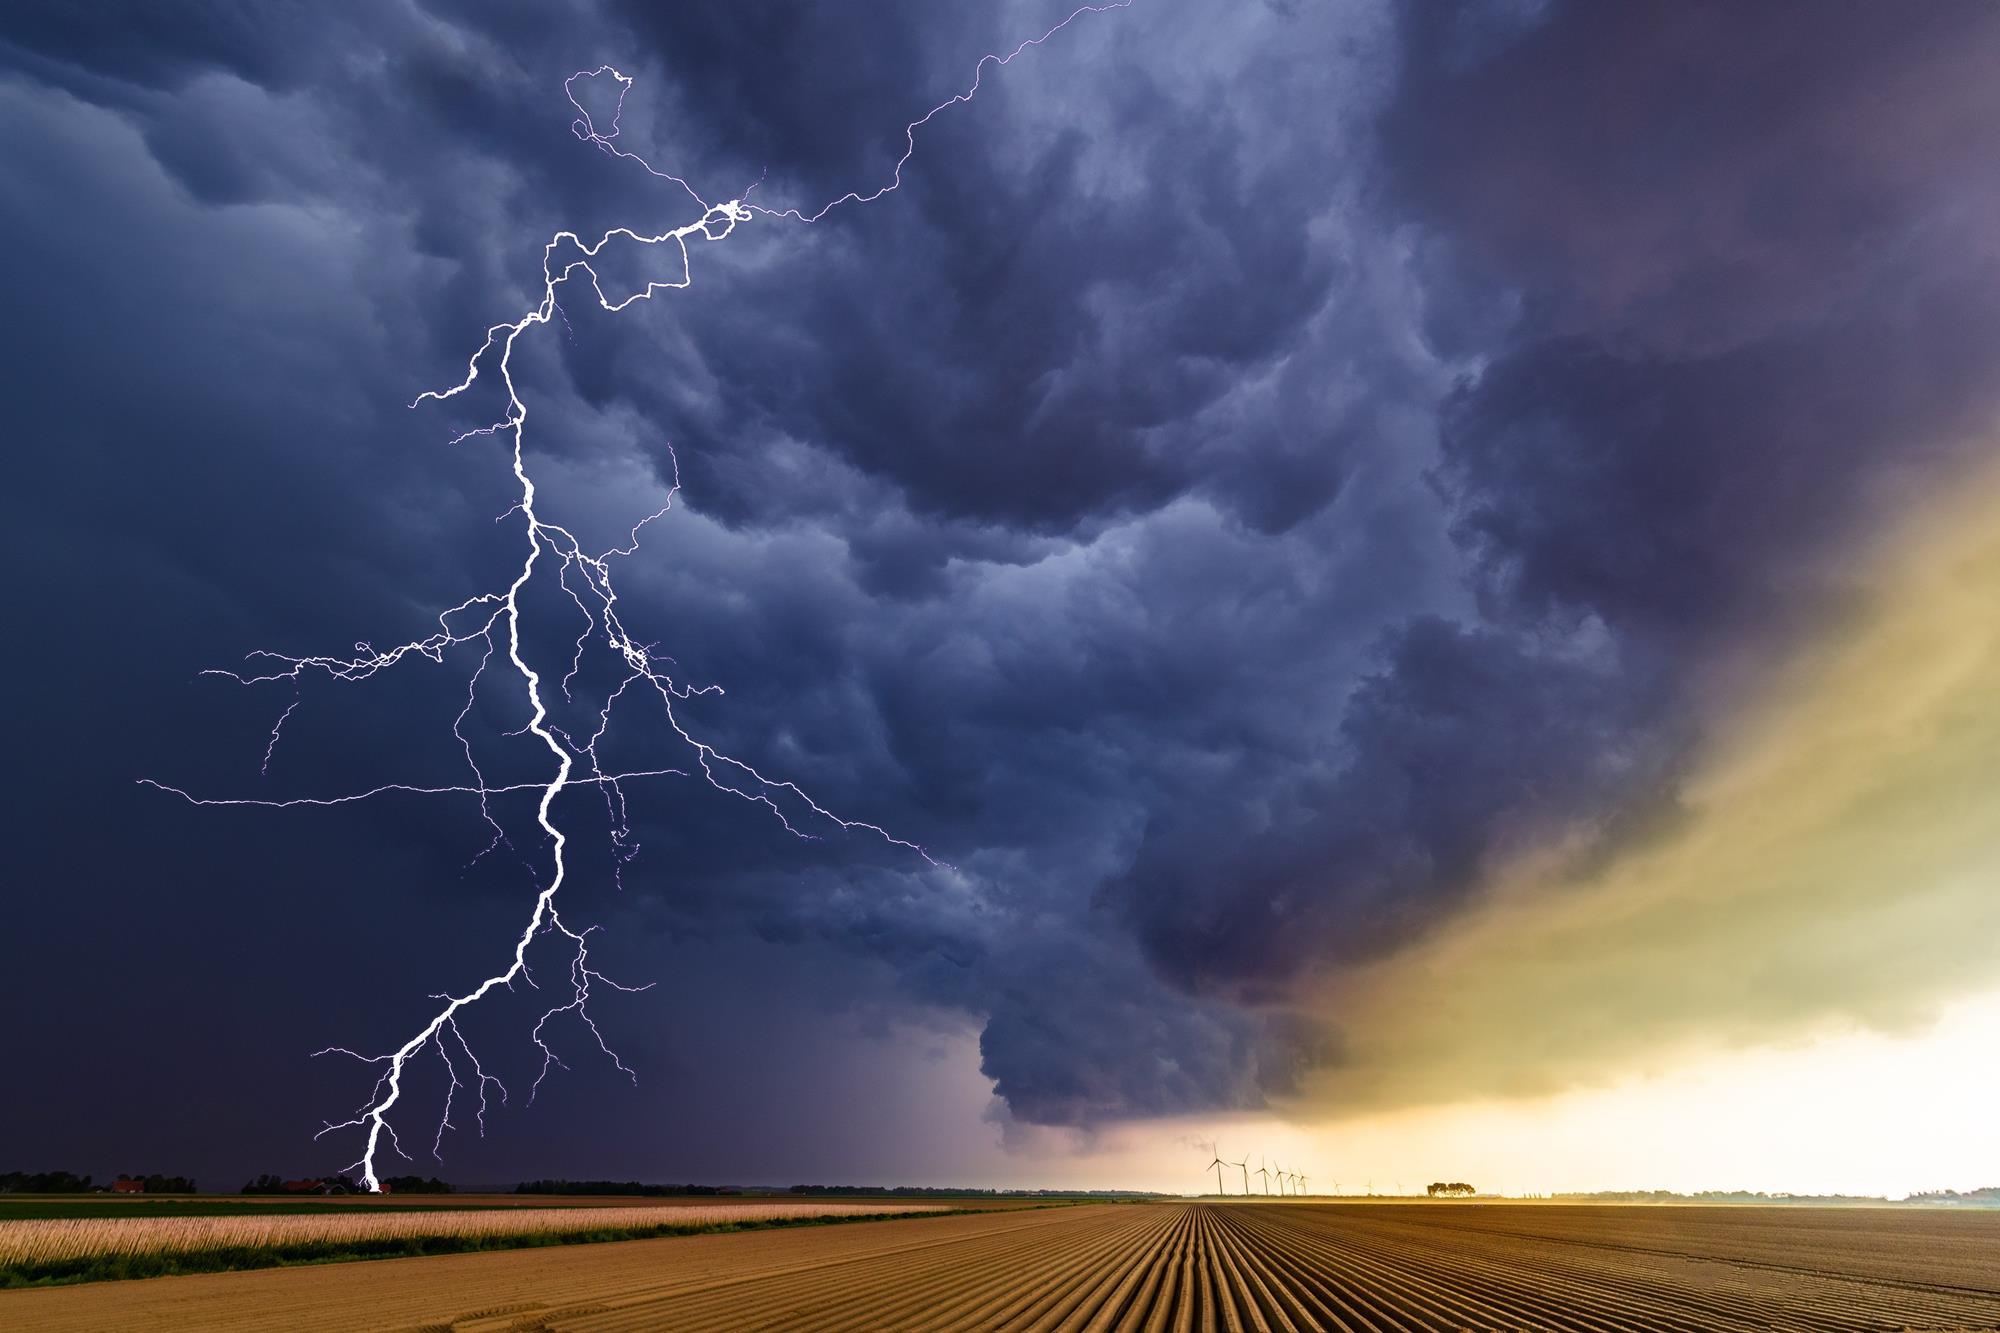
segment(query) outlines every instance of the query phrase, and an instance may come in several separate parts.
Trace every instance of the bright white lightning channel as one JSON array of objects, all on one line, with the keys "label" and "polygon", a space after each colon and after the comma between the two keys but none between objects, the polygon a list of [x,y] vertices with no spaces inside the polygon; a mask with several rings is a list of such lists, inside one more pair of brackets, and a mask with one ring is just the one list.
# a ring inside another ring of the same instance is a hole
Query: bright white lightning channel
[{"label": "bright white lightning channel", "polygon": [[[1003,66],[1084,16],[1128,8],[1132,0],[1082,6],[1042,34],[977,62],[971,85],[905,126],[906,146],[887,183],[868,193],[848,192],[812,212],[750,205],[744,196],[711,205],[684,179],[656,168],[617,144],[619,114],[634,81],[610,65],[574,74],[564,83],[579,139],[681,187],[702,211],[693,222],[656,234],[615,227],[589,245],[571,231],[557,232],[543,248],[543,293],[539,304],[516,321],[491,326],[457,385],[420,394],[409,406],[448,400],[468,391],[486,370],[497,374],[507,393],[504,417],[454,438],[507,437],[519,499],[503,518],[521,514],[527,540],[523,563],[503,591],[478,594],[439,614],[437,633],[386,650],[360,643],[354,656],[291,657],[266,651],[250,654],[253,670],[209,672],[248,684],[290,682],[295,694],[270,731],[265,770],[298,703],[297,686],[311,673],[355,683],[415,656],[441,664],[448,650],[475,643],[483,645],[453,727],[472,777],[465,785],[428,786],[389,783],[346,795],[285,799],[199,797],[148,778],[144,784],[199,805],[297,807],[341,805],[391,793],[473,795],[493,836],[482,856],[507,840],[488,798],[512,792],[540,791],[535,820],[552,847],[552,868],[505,968],[462,994],[434,994],[444,1004],[398,1049],[374,1056],[335,1046],[314,1054],[343,1054],[381,1069],[368,1098],[351,1118],[326,1123],[315,1138],[353,1129],[362,1138],[360,1157],[349,1165],[369,1191],[379,1191],[378,1158],[384,1145],[408,1161],[391,1121],[410,1062],[427,1049],[435,1050],[447,1076],[445,1102],[431,1150],[438,1157],[460,1095],[476,1099],[477,1128],[484,1130],[489,1085],[505,1099],[507,1087],[484,1069],[457,1022],[462,1011],[518,978],[528,981],[527,950],[543,934],[558,934],[570,945],[568,991],[536,1021],[530,1036],[543,1057],[529,1099],[559,1059],[545,1035],[550,1020],[573,1013],[618,1070],[635,1076],[604,1039],[587,1007],[595,984],[626,992],[647,990],[614,982],[590,966],[589,937],[596,927],[574,929],[562,919],[555,902],[567,876],[566,835],[550,814],[565,787],[594,785],[604,794],[618,866],[635,855],[623,783],[640,778],[688,774],[672,767],[605,773],[597,752],[617,702],[633,687],[652,692],[704,780],[719,790],[763,806],[790,834],[811,837],[797,822],[809,819],[876,836],[937,865],[924,849],[873,824],[838,817],[791,781],[769,777],[690,735],[674,712],[675,701],[722,692],[719,686],[688,687],[672,678],[669,659],[627,633],[612,580],[612,562],[637,551],[641,530],[670,511],[678,486],[678,464],[668,447],[675,478],[660,508],[632,528],[627,544],[591,555],[568,529],[542,517],[523,449],[527,407],[512,378],[511,357],[519,337],[560,314],[556,290],[582,271],[601,309],[614,314],[663,290],[691,286],[690,240],[719,243],[756,216],[813,224],[844,203],[870,203],[899,188],[922,125],[976,95],[988,65]],[[624,679],[607,697],[587,738],[550,724],[543,677],[522,655],[521,596],[545,558],[554,563],[556,583],[584,618],[570,669],[555,686],[567,700],[588,646],[599,643],[623,662]],[[462,728],[496,650],[495,630],[504,630],[505,660],[526,688],[531,714],[522,730],[545,746],[556,767],[547,782],[490,785]],[[679,249],[680,274],[617,300],[607,295],[591,262],[614,239]],[[619,89],[610,124],[601,131],[576,95],[577,81],[609,76]]]}]

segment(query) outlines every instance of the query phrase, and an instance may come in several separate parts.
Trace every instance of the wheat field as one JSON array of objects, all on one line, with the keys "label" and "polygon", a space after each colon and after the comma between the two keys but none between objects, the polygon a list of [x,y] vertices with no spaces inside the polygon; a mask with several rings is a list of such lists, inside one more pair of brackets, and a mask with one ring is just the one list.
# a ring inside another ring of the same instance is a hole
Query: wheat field
[{"label": "wheat field", "polygon": [[384,1239],[518,1235],[669,1226],[706,1227],[723,1224],[933,1212],[953,1208],[953,1204],[875,1202],[793,1202],[483,1209],[418,1212],[359,1211],[305,1216],[259,1213],[235,1217],[83,1218],[0,1221],[0,1265],[36,1264],[99,1256],[362,1242]]}]

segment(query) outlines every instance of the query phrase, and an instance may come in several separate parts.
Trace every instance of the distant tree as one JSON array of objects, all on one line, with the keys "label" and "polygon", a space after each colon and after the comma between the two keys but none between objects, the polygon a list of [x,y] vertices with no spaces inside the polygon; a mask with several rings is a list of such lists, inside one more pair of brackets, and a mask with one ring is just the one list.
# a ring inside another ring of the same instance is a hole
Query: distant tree
[{"label": "distant tree", "polygon": [[738,1193],[724,1187],[691,1184],[650,1184],[634,1181],[544,1179],[517,1183],[514,1192],[520,1194],[670,1196],[709,1196]]},{"label": "distant tree", "polygon": [[409,1175],[384,1178],[383,1182],[393,1194],[448,1194],[453,1192],[453,1186],[439,1178]]},{"label": "distant tree", "polygon": [[0,1173],[0,1193],[78,1193],[91,1191],[92,1176],[86,1175],[79,1176],[66,1171],[36,1173],[18,1172]]},{"label": "distant tree", "polygon": [[1065,1192],[1038,1191],[1032,1190],[998,1191],[992,1189],[949,1187],[829,1185],[793,1185],[788,1192],[797,1195],[873,1197],[946,1197],[1014,1195],[1036,1195]]},{"label": "distant tree", "polygon": [[1433,1182],[1426,1187],[1427,1196],[1440,1197],[1470,1196],[1477,1193],[1476,1189],[1470,1184],[1462,1182]]},{"label": "distant tree", "polygon": [[[246,1195],[283,1194],[296,1192],[287,1187],[290,1178],[264,1173],[244,1185],[239,1192]],[[307,1177],[298,1179],[315,1181],[326,1193],[360,1193],[360,1186],[351,1176],[342,1174],[313,1178]]]}]

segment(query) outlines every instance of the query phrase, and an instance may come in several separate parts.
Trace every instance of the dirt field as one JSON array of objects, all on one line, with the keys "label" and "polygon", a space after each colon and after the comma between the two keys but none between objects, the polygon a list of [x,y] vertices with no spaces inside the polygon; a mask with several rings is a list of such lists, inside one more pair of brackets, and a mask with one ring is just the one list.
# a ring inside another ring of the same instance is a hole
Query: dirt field
[{"label": "dirt field", "polygon": [[1559,1329],[2000,1329],[2000,1215],[1905,1211],[1250,1203],[1239,1205],[1121,1205],[925,1218],[810,1229],[367,1263],[0,1293],[0,1327],[32,1329],[746,1329]]}]

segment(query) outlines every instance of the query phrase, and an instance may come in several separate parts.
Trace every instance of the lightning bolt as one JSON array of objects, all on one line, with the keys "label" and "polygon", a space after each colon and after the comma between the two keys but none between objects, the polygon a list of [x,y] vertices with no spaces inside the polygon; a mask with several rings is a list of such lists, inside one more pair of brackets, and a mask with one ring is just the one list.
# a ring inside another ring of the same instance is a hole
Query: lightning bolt
[{"label": "lightning bolt", "polygon": [[[245,670],[205,672],[247,685],[286,684],[293,696],[270,730],[261,768],[266,774],[308,677],[357,683],[417,657],[441,665],[452,650],[477,648],[479,655],[453,726],[471,776],[467,783],[425,786],[392,782],[341,795],[287,799],[202,797],[148,778],[142,784],[200,806],[331,807],[391,794],[472,796],[493,836],[480,858],[509,842],[490,798],[537,790],[536,824],[551,848],[551,867],[505,967],[462,993],[435,993],[440,1006],[400,1047],[374,1055],[334,1045],[313,1054],[346,1056],[379,1071],[367,1097],[349,1118],[326,1121],[314,1139],[354,1130],[361,1154],[350,1166],[369,1191],[380,1191],[377,1165],[385,1148],[408,1160],[391,1121],[413,1060],[434,1051],[446,1078],[444,1106],[431,1146],[437,1158],[461,1098],[474,1100],[476,1125],[483,1135],[491,1090],[507,1101],[507,1085],[486,1070],[458,1023],[465,1010],[518,979],[539,989],[527,965],[528,950],[544,934],[559,937],[568,956],[566,986],[535,1023],[529,1037],[542,1056],[529,1101],[553,1067],[564,1067],[546,1031],[551,1022],[573,1014],[613,1066],[636,1082],[636,1076],[605,1040],[589,1010],[594,986],[630,993],[651,987],[618,984],[591,965],[589,947],[596,926],[577,929],[563,920],[556,901],[568,877],[568,836],[551,814],[558,798],[569,787],[596,787],[604,796],[617,868],[638,853],[629,825],[626,782],[691,773],[672,767],[607,772],[598,753],[616,707],[629,693],[654,696],[699,775],[713,788],[764,808],[787,833],[811,840],[808,821],[873,836],[939,866],[924,848],[871,823],[838,816],[793,782],[769,775],[699,739],[681,723],[675,704],[724,692],[719,685],[688,685],[674,678],[675,662],[627,631],[613,581],[614,562],[637,552],[644,528],[669,513],[679,489],[678,457],[667,447],[674,478],[659,509],[632,527],[625,545],[591,553],[569,529],[542,516],[523,447],[528,408],[513,379],[512,355],[521,336],[564,315],[557,292],[583,273],[601,310],[614,314],[663,292],[692,286],[691,243],[718,243],[758,216],[812,225],[843,204],[868,204],[900,188],[921,128],[938,115],[977,96],[989,66],[1003,67],[1084,16],[1129,8],[1133,0],[1081,6],[1042,34],[977,60],[970,86],[905,125],[905,148],[886,183],[867,193],[852,190],[811,211],[748,204],[756,185],[724,203],[709,203],[690,183],[618,145],[618,122],[634,80],[610,65],[572,74],[563,84],[578,139],[680,187],[700,211],[694,220],[658,233],[619,226],[587,244],[573,231],[558,231],[542,249],[542,299],[517,320],[490,326],[456,385],[420,393],[408,406],[453,400],[491,373],[506,391],[502,417],[452,438],[453,445],[480,437],[506,440],[519,499],[497,522],[519,514],[526,530],[523,562],[503,589],[473,596],[438,614],[436,632],[384,650],[359,642],[350,654],[297,657],[262,651],[249,654]],[[544,678],[523,653],[522,593],[545,568],[553,564],[553,581],[583,618],[568,670],[554,686],[566,699],[592,645],[607,649],[624,674],[604,700],[589,735],[573,735],[551,722]],[[530,717],[512,736],[530,736],[546,750],[554,771],[545,781],[490,784],[462,728],[497,652],[525,689]],[[616,299],[607,294],[592,263],[614,239],[678,252],[678,274]],[[576,94],[578,81],[609,76],[619,88],[609,124],[601,129]]]}]

